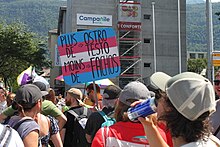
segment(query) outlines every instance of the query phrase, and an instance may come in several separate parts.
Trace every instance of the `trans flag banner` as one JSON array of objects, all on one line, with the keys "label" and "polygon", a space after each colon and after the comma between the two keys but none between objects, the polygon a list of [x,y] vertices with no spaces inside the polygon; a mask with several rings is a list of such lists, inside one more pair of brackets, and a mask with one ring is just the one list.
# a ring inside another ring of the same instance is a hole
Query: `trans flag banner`
[{"label": "trans flag banner", "polygon": [[98,28],[100,29],[88,30],[86,31],[63,34],[58,37],[58,48],[60,56],[62,68],[62,72],[64,79],[65,83],[72,86],[72,85],[103,79],[117,77],[120,73],[120,62],[117,44],[116,35],[112,28]]}]

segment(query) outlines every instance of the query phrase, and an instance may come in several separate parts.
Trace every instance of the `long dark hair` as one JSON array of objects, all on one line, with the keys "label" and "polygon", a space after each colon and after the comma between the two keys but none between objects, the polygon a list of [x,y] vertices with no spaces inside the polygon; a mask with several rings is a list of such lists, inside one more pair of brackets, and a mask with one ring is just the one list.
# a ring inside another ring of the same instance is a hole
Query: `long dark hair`
[{"label": "long dark hair", "polygon": [[127,114],[127,111],[130,106],[128,106],[125,104],[119,101],[118,102],[118,103],[115,109],[114,115],[114,119],[115,118],[117,122],[121,121],[125,122],[130,121]]},{"label": "long dark hair", "polygon": [[208,137],[211,133],[211,127],[209,117],[209,112],[206,112],[204,113],[198,118],[194,121],[192,121],[186,118],[180,113],[174,107],[165,93],[164,92],[161,96],[165,99],[165,107],[169,109],[164,111],[167,111],[160,117],[157,119],[160,120],[165,121],[168,129],[170,130],[172,138],[173,137],[181,137],[187,142],[193,142],[201,139],[205,141],[206,141]]}]

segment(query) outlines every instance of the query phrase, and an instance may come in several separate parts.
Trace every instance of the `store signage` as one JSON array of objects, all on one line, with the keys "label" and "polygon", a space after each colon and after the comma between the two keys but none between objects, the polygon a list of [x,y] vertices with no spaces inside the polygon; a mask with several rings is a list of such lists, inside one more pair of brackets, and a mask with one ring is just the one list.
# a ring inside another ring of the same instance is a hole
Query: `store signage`
[{"label": "store signage", "polygon": [[212,60],[213,66],[220,66],[220,52],[213,52],[212,55]]},{"label": "store signage", "polygon": [[112,15],[105,15],[89,14],[77,14],[77,25],[88,25],[103,26],[112,26]]},{"label": "store signage", "polygon": [[111,28],[101,28],[99,29],[82,31],[80,32],[76,32],[65,34],[60,35],[58,38],[58,48],[60,56],[62,67],[62,72],[64,79],[65,83],[69,85],[73,85],[81,83],[103,79],[117,77],[120,73],[120,62],[117,44],[116,36],[115,31]]},{"label": "store signage", "polygon": [[141,5],[139,4],[134,4],[120,3],[118,9],[119,7],[118,16],[118,21],[123,22],[141,22]]},{"label": "store signage", "polygon": [[118,22],[118,30],[134,30],[141,31],[141,23],[137,22]]}]

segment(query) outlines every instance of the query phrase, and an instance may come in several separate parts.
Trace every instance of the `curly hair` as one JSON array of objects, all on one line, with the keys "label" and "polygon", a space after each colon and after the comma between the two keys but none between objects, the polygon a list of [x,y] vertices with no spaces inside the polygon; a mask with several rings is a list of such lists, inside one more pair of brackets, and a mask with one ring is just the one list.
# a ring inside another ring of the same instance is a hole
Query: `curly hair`
[{"label": "curly hair", "polygon": [[201,139],[205,141],[206,141],[208,137],[211,133],[211,127],[209,117],[209,112],[206,112],[202,114],[199,118],[194,121],[192,121],[186,118],[180,113],[174,107],[165,93],[162,93],[161,97],[165,99],[165,104],[168,109],[164,110],[167,111],[160,117],[157,119],[160,120],[165,121],[167,125],[167,128],[170,130],[172,138],[173,137],[181,137],[187,142],[193,142]]}]

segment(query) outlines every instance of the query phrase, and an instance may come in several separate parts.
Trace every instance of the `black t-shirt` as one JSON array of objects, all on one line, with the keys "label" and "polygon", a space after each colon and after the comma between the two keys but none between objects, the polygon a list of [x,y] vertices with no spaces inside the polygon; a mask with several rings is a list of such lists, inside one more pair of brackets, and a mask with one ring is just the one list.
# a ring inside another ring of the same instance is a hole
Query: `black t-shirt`
[{"label": "black t-shirt", "polygon": [[[96,133],[101,127],[102,123],[105,121],[101,114],[99,112],[95,112],[93,113],[92,113],[87,121],[85,129],[86,134],[91,135],[93,141],[93,139]],[[108,115],[108,114],[114,110],[114,108],[108,108],[104,107],[102,110],[104,113]]]},{"label": "black t-shirt", "polygon": [[[85,147],[89,146],[85,137],[85,131],[78,122],[75,118],[75,116],[74,116],[67,111],[65,113],[66,118],[67,116],[67,121],[64,127],[66,129],[64,141],[64,147]],[[78,107],[73,107],[69,109],[71,110],[75,110],[73,111],[79,115],[82,115],[85,108],[81,106],[76,106]],[[88,118],[92,113],[93,112],[89,109],[88,108],[87,114]]]}]

